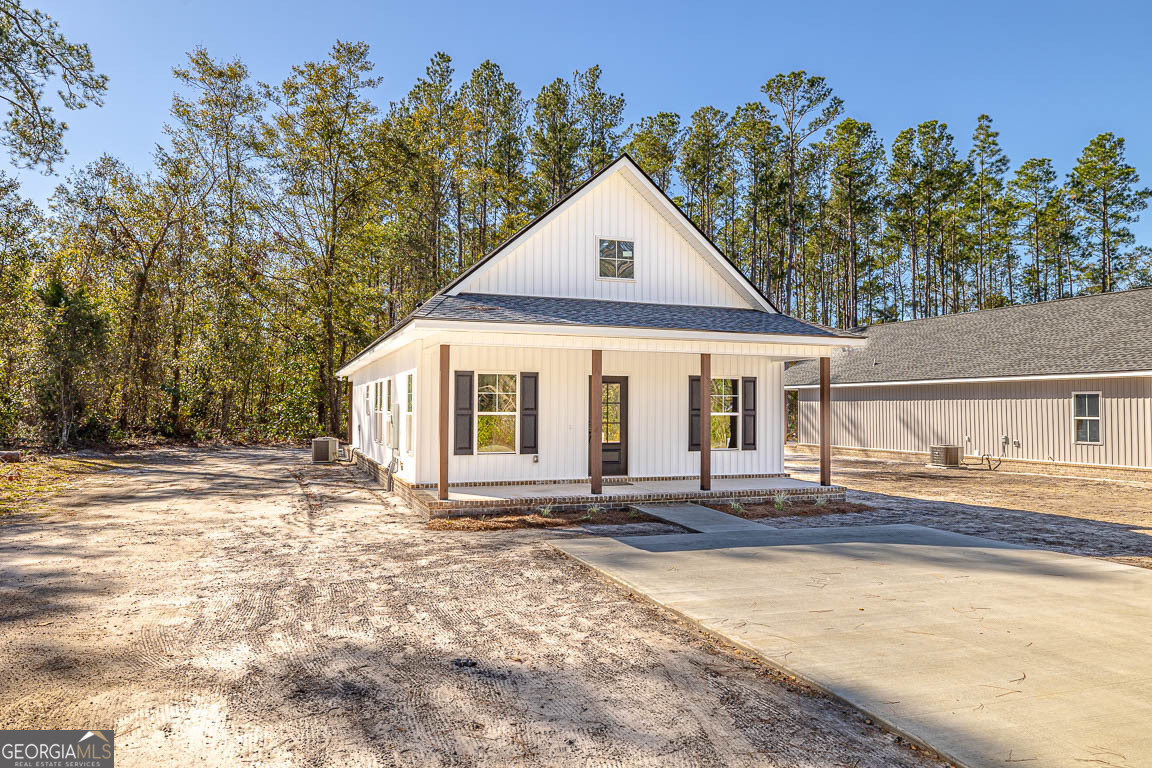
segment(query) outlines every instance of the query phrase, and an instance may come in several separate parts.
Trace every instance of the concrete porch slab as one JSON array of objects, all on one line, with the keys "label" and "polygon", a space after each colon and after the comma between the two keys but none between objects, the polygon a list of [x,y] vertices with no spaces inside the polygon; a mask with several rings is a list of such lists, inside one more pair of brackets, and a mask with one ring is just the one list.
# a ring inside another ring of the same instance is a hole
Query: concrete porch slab
[{"label": "concrete porch slab", "polygon": [[871,714],[874,718],[967,767],[1021,763],[1040,766],[1152,765],[1152,673],[1148,664],[1152,618],[1152,572],[1092,558],[1072,556],[912,525],[888,525],[588,539],[555,541],[555,547],[618,582]]},{"label": "concrete porch slab", "polygon": [[477,514],[500,510],[528,509],[548,505],[555,508],[596,506],[625,507],[640,503],[666,503],[739,500],[746,503],[770,499],[779,494],[796,497],[811,497],[844,498],[845,488],[838,486],[821,486],[816,483],[785,477],[761,477],[739,478],[713,478],[711,491],[700,491],[698,479],[649,480],[618,478],[604,484],[602,494],[593,495],[589,482],[542,483],[460,486],[450,487],[448,500],[438,500],[434,489],[413,489],[413,500],[434,515],[451,514]]}]

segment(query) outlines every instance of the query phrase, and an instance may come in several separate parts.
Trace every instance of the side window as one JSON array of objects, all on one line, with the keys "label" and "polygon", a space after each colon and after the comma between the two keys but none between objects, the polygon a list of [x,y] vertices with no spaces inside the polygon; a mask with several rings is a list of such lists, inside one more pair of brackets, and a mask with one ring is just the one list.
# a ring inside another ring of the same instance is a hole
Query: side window
[{"label": "side window", "polygon": [[1101,443],[1101,395],[1098,391],[1092,393],[1073,393],[1074,403],[1074,421],[1075,439],[1077,443]]},{"label": "side window", "polygon": [[389,447],[395,447],[396,443],[394,439],[394,427],[391,416],[393,398],[392,385],[392,380],[390,377],[386,382],[386,400],[384,412],[385,414],[384,418],[386,423],[386,442]]},{"label": "side window", "polygon": [[599,239],[598,274],[600,278],[633,280],[635,276],[634,241]]},{"label": "side window", "polygon": [[413,450],[414,391],[414,378],[413,374],[407,374],[407,390],[406,399],[405,422],[404,428],[405,434],[406,451],[411,454]]}]

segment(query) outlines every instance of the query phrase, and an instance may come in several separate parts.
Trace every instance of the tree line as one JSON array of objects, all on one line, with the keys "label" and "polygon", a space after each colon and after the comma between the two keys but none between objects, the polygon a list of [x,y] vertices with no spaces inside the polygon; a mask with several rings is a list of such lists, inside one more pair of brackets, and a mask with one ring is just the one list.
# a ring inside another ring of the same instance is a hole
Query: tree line
[{"label": "tree line", "polygon": [[[977,117],[970,151],[961,154],[947,125],[933,119],[905,129],[886,145],[870,124],[852,118],[824,79],[796,71],[768,79],[756,98],[729,111],[705,105],[686,118],[664,111],[626,124],[624,95],[606,91],[598,65],[548,82],[530,99],[490,60],[458,79],[448,55],[439,52],[404,97],[382,106],[367,44],[340,42],[323,60],[299,64],[279,82],[257,82],[241,60],[219,60],[198,48],[174,72],[176,92],[150,167],[133,169],[109,155],[74,171],[61,183],[44,211],[24,198],[10,177],[0,182],[0,433],[6,440],[55,444],[122,439],[137,434],[267,440],[340,432],[344,410],[339,365],[443,285],[625,150],[782,311],[826,324],[847,327],[1116,289],[1151,282],[1149,251],[1129,231],[1150,195],[1124,157],[1124,139],[1105,132],[1087,144],[1063,180],[1049,158],[1029,158],[1012,169],[988,115]],[[13,158],[35,166],[60,161],[50,141],[42,156],[12,140]],[[92,102],[105,86],[81,57]]]}]

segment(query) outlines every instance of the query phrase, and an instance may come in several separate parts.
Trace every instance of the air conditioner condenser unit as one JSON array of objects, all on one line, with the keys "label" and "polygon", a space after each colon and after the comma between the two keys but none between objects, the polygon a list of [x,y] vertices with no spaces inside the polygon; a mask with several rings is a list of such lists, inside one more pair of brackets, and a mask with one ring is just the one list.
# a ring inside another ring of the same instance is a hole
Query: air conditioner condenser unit
[{"label": "air conditioner condenser unit", "polygon": [[331,463],[336,462],[338,458],[339,444],[337,438],[327,437],[313,438],[312,445],[312,463]]}]

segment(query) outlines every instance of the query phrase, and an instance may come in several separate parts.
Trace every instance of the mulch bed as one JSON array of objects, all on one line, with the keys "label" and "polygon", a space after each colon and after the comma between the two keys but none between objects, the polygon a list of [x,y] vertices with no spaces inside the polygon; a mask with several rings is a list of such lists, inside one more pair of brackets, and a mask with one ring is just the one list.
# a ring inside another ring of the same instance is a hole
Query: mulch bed
[{"label": "mulch bed", "polygon": [[556,528],[580,525],[620,525],[660,521],[642,513],[626,509],[593,511],[583,510],[556,511],[544,514],[539,511],[498,514],[436,518],[429,521],[428,529],[440,531],[488,531],[527,528]]},{"label": "mulch bed", "polygon": [[773,503],[766,503],[743,505],[737,508],[726,504],[706,504],[709,508],[746,519],[777,518],[799,516],[811,516],[867,512],[873,510],[869,505],[844,501],[828,501],[821,505],[807,500],[785,501],[782,511]]}]

